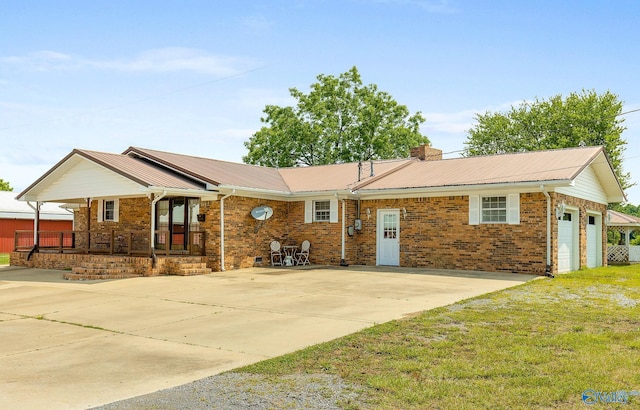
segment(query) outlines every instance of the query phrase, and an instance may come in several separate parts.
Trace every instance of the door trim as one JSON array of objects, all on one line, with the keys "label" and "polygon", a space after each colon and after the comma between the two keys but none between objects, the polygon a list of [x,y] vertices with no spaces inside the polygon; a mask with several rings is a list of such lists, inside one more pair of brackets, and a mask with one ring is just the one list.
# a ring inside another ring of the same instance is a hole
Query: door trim
[{"label": "door trim", "polygon": [[[376,220],[376,266],[400,266],[400,240],[401,236],[400,221],[400,209],[396,208],[390,209],[377,209]],[[385,213],[392,213],[396,215],[398,221],[396,238],[398,243],[397,256],[398,254],[397,264],[388,264],[380,265],[381,253],[381,243],[383,220],[382,215]]]}]

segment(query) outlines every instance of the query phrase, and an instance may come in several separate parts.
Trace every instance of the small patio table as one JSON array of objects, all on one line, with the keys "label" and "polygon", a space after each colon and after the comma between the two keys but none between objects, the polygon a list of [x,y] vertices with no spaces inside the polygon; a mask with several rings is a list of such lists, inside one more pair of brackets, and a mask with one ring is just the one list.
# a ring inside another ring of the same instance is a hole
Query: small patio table
[{"label": "small patio table", "polygon": [[285,255],[284,261],[284,265],[287,266],[294,266],[296,262],[295,257],[296,252],[299,246],[295,245],[286,245],[282,247]]}]

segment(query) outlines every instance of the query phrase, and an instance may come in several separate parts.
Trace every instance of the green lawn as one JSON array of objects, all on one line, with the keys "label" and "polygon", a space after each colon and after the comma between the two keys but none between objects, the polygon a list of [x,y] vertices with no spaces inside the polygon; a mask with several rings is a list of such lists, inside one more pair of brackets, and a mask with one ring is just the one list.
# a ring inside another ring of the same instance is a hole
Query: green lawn
[{"label": "green lawn", "polygon": [[[639,391],[640,384],[640,265],[587,270],[536,280],[519,286],[423,313],[411,318],[382,324],[349,336],[240,369],[235,371],[264,374],[276,383],[287,383],[283,376],[301,373],[337,375],[361,390],[360,400],[341,403],[346,408],[426,409],[509,409],[550,408],[570,409],[588,407],[582,400],[582,393],[590,388],[599,392]],[[631,407],[640,408],[640,396],[630,395]]]},{"label": "green lawn", "polygon": [[9,263],[9,254],[1,253],[0,254],[0,265],[8,265]]}]

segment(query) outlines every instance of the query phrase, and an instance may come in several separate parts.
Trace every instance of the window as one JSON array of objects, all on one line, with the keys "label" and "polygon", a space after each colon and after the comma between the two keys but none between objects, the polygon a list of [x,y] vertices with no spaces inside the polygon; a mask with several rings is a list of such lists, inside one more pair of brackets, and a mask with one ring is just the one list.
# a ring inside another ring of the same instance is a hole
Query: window
[{"label": "window", "polygon": [[103,221],[114,221],[115,213],[115,201],[113,200],[107,200],[109,201],[104,201],[103,214]]},{"label": "window", "polygon": [[506,196],[494,196],[492,197],[482,197],[482,209],[481,214],[483,223],[507,223],[507,200]]},{"label": "window", "polygon": [[313,204],[314,207],[313,214],[314,221],[329,221],[331,213],[330,200],[324,200],[322,201],[314,201]]},{"label": "window", "polygon": [[305,200],[304,205],[304,223],[325,222],[334,223],[338,223],[338,199],[332,198],[333,199],[311,200]]},{"label": "window", "polygon": [[97,216],[98,222],[118,222],[119,218],[119,202],[117,198],[113,200],[98,200],[98,212]]}]

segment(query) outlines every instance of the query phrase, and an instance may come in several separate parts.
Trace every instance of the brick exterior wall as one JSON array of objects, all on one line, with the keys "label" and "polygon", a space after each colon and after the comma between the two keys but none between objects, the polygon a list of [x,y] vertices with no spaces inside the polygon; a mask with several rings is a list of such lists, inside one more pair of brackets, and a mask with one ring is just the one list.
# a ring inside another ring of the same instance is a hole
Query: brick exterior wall
[{"label": "brick exterior wall", "polygon": [[[556,261],[558,256],[558,224],[555,215],[555,209],[558,203],[564,202],[567,207],[573,207],[578,208],[579,216],[579,262],[580,268],[587,266],[587,237],[586,233],[588,221],[589,212],[594,212],[598,213],[603,227],[601,249],[603,250],[602,259],[603,266],[607,266],[607,256],[606,252],[607,246],[607,237],[606,228],[604,222],[606,219],[607,206],[589,201],[561,194],[551,194],[552,202],[552,261]],[[554,267],[553,272],[557,272],[557,267]]]},{"label": "brick exterior wall", "polygon": [[[282,244],[299,244],[305,240],[311,241],[310,259],[312,263],[338,265],[341,261],[342,207],[345,206],[346,226],[353,225],[357,218],[362,219],[362,229],[349,236],[345,233],[345,261],[349,264],[376,265],[376,236],[377,210],[382,209],[406,209],[406,219],[400,211],[400,266],[487,271],[501,271],[544,274],[546,267],[546,220],[547,200],[543,193],[522,193],[520,197],[520,225],[490,224],[469,225],[469,196],[453,196],[404,199],[361,200],[359,216],[357,212],[357,200],[338,201],[338,223],[322,222],[304,223],[305,201],[288,202],[231,196],[224,200],[225,226],[225,269],[236,269],[254,266],[270,266],[269,243],[276,239]],[[121,198],[119,204],[119,222],[97,222],[97,200],[92,203],[90,230],[150,230],[150,199],[143,198]],[[578,207],[580,211],[580,266],[586,266],[586,237],[587,211],[598,211],[604,220],[607,206],[587,201],[552,193],[552,236],[551,251],[552,271],[556,271],[558,228],[554,208],[563,199],[568,206]],[[206,265],[216,271],[220,270],[220,200],[212,201],[200,201],[200,213],[205,214],[205,220],[200,222],[200,229],[206,232]],[[250,210],[261,205],[270,206],[275,212],[268,221],[258,222],[251,217]],[[86,229],[87,208],[81,208],[76,214],[76,230]],[[602,233],[603,264],[606,264],[606,234]],[[23,264],[21,256],[15,255],[16,264]],[[262,263],[256,263],[256,257],[262,258]],[[46,267],[55,267],[48,261]]]},{"label": "brick exterior wall", "polygon": [[[270,266],[270,244],[272,240],[277,240],[284,244],[290,241],[287,225],[289,221],[289,203],[285,202],[235,196],[224,199],[225,247],[225,269],[236,269],[254,266]],[[206,215],[205,221],[200,223],[201,229],[205,230],[207,239],[206,252],[208,259],[207,266],[214,270],[220,270],[220,200],[201,202],[200,211]],[[265,221],[257,221],[249,214],[253,208],[261,205],[270,206],[274,212],[272,217]],[[263,262],[255,264],[256,257],[261,257]]]},{"label": "brick exterior wall", "polygon": [[[361,217],[363,221],[363,230],[356,233],[356,263],[368,265],[376,265],[376,219],[378,209],[406,209],[406,220],[400,212],[400,266],[489,271],[505,271],[544,274],[546,266],[546,200],[543,194],[522,194],[520,197],[521,225],[494,224],[469,225],[469,201],[467,196],[456,196],[425,198],[361,201]],[[371,210],[368,218],[366,209]]]}]

